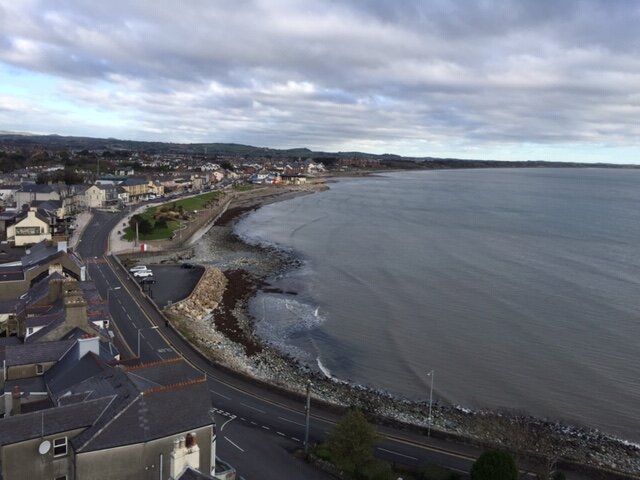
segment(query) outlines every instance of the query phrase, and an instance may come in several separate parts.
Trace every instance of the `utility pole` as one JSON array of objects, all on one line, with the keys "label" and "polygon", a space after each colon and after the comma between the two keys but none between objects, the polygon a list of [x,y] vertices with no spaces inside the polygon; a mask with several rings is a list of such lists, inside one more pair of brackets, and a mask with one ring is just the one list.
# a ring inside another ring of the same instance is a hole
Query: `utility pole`
[{"label": "utility pole", "polygon": [[306,406],[305,411],[306,409],[305,422],[305,434],[304,447],[305,455],[308,455],[309,439],[310,410],[310,397],[312,382],[308,381],[306,389]]}]

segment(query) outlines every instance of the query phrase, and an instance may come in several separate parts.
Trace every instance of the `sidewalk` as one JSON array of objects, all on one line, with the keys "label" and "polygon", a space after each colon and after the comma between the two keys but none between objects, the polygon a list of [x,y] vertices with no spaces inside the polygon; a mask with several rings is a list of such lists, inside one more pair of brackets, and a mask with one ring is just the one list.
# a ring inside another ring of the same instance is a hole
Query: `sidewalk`
[{"label": "sidewalk", "polygon": [[75,249],[83,233],[87,226],[90,222],[94,215],[90,212],[84,212],[79,214],[76,218],[75,229],[73,233],[69,239],[68,247],[71,249]]}]

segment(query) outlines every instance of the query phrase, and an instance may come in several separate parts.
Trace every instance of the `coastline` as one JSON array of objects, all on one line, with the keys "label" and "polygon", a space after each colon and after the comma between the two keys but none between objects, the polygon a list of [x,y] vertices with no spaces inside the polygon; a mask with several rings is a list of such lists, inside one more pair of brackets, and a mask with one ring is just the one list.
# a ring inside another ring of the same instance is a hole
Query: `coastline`
[{"label": "coastline", "polygon": [[[260,291],[272,291],[267,279],[296,267],[296,260],[286,253],[271,247],[247,244],[233,233],[233,225],[236,220],[249,212],[268,204],[311,193],[313,189],[282,192],[260,197],[248,196],[233,202],[202,240],[212,244],[216,254],[222,257],[231,251],[231,261],[223,261],[216,265],[224,274],[228,283],[220,302],[210,316],[181,325],[181,329],[188,329],[190,339],[214,361],[259,380],[299,394],[304,391],[309,380],[314,384],[313,397],[327,403],[342,406],[358,405],[369,414],[382,420],[405,425],[409,428],[427,428],[428,422],[426,402],[411,402],[383,391],[327,377],[266,343],[256,335],[248,308],[249,299]],[[596,430],[569,426],[557,422],[509,412],[473,411],[459,406],[437,405],[432,412],[434,433],[483,444],[493,443],[497,437],[507,438],[506,444],[513,444],[512,437],[516,429],[549,441],[544,445],[536,445],[537,452],[550,450],[549,455],[566,458],[578,463],[630,473],[640,472],[640,450],[637,446],[604,434]]]}]

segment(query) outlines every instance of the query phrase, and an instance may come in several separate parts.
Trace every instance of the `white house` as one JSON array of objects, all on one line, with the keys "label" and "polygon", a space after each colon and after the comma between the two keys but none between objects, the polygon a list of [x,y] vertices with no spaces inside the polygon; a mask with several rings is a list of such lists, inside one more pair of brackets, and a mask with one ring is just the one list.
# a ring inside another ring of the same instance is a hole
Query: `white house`
[{"label": "white house", "polygon": [[52,240],[51,228],[50,224],[43,216],[38,213],[36,208],[30,208],[26,217],[7,228],[7,237],[8,241],[13,242],[16,247],[35,244],[45,240]]}]

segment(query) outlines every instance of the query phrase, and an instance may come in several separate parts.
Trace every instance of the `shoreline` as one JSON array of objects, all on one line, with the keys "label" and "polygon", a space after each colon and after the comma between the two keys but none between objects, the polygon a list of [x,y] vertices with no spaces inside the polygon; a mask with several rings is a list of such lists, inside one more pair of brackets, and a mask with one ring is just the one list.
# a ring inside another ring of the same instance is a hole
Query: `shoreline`
[{"label": "shoreline", "polygon": [[[276,193],[259,198],[251,196],[234,201],[205,236],[217,252],[243,252],[246,258],[231,264],[218,266],[227,279],[227,287],[217,308],[204,320],[181,326],[191,331],[190,339],[214,361],[256,379],[299,394],[303,393],[309,379],[314,383],[313,397],[329,404],[344,406],[356,405],[380,420],[420,429],[428,427],[427,402],[411,401],[382,390],[325,376],[258,337],[254,328],[254,321],[249,312],[249,300],[259,292],[275,292],[267,280],[299,265],[291,255],[272,247],[248,244],[233,232],[233,225],[239,218],[265,205],[305,194],[314,193],[312,189]],[[544,447],[554,448],[548,455],[566,458],[579,464],[612,469],[618,472],[634,473],[640,470],[640,448],[633,443],[604,434],[594,429],[565,425],[558,422],[507,411],[473,410],[453,405],[433,405],[432,429],[439,435],[450,436],[483,445],[495,442],[496,437],[510,437],[516,428],[549,440],[549,445],[536,445],[537,451],[546,451]]]}]

